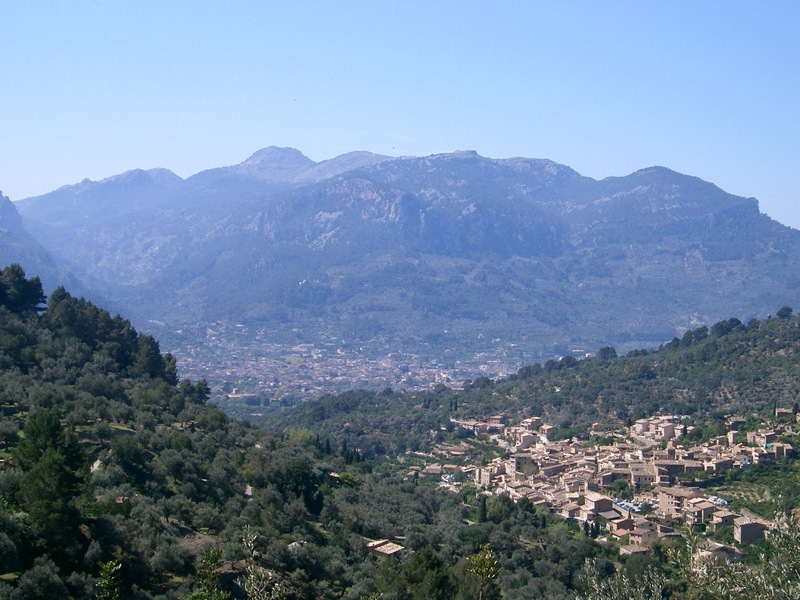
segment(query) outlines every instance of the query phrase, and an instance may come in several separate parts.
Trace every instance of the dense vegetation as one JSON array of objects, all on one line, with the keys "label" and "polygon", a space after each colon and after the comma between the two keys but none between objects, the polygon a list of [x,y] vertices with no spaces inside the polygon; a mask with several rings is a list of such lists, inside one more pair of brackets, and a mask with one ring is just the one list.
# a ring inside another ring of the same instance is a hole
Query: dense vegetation
[{"label": "dense vegetation", "polygon": [[[408,474],[408,466],[371,456],[400,449],[391,427],[405,428],[411,444],[427,445],[439,435],[456,435],[446,427],[448,415],[495,411],[507,401],[524,412],[534,410],[535,391],[559,384],[562,390],[536,410],[553,415],[580,402],[579,381],[605,376],[609,410],[630,410],[623,418],[635,416],[636,403],[621,374],[633,369],[641,375],[635,381],[651,382],[667,376],[666,359],[692,372],[687,353],[717,348],[706,362],[737,381],[721,358],[729,348],[750,345],[751,389],[771,389],[762,381],[793,382],[791,364],[755,356],[771,343],[776,356],[791,357],[797,323],[785,310],[779,319],[745,325],[735,324],[675,341],[656,354],[618,359],[606,348],[598,359],[534,366],[508,381],[472,381],[462,393],[444,388],[419,396],[357,392],[309,405],[316,431],[295,427],[273,434],[229,417],[208,403],[208,385],[179,379],[174,358],[162,354],[155,338],[137,333],[130,323],[58,288],[46,301],[39,281],[11,265],[0,276],[0,599],[109,598],[220,600],[227,598],[389,598],[404,599],[457,598],[574,598],[583,590],[605,590],[603,580],[647,587],[642,574],[660,573],[664,594],[681,593],[683,577],[673,569],[668,546],[659,544],[650,558],[632,558],[620,563],[614,546],[599,546],[588,532],[524,501],[515,504],[503,496],[482,496],[468,484],[456,495]],[[394,539],[407,549],[399,559],[375,557],[366,547],[369,539]],[[326,434],[321,416],[346,429]],[[406,414],[387,424],[381,416],[393,403],[393,414]],[[755,408],[772,400],[764,396],[747,405]],[[640,371],[649,364],[656,377]]]},{"label": "dense vegetation", "polygon": [[[604,554],[584,533],[529,505],[492,497],[480,511],[473,491],[458,497],[397,473],[387,464],[368,462],[340,441],[297,430],[281,435],[269,434],[207,405],[208,389],[204,382],[179,381],[173,357],[162,355],[154,338],[136,333],[129,323],[59,289],[45,302],[38,279],[29,279],[14,265],[0,275],[0,458],[0,599],[111,598],[200,598],[244,597],[246,575],[248,538],[260,556],[257,566],[275,598],[359,598],[382,592],[386,598],[474,598],[478,591],[485,597],[571,597],[585,558]],[[366,539],[399,539],[411,553],[403,560],[375,558],[367,552]],[[482,559],[500,570],[476,568]]]},{"label": "dense vegetation", "polygon": [[721,432],[726,413],[770,415],[776,406],[795,408],[800,390],[800,321],[789,307],[782,307],[773,318],[744,323],[735,318],[689,331],[653,352],[634,351],[620,358],[612,347],[601,348],[594,356],[579,360],[569,357],[524,367],[516,375],[500,380],[485,378],[465,382],[458,390],[441,385],[426,393],[377,392],[356,390],[307,402],[293,408],[275,410],[261,421],[269,428],[307,427],[326,435],[342,435],[369,456],[401,454],[407,450],[428,450],[447,435],[443,428],[453,430],[451,418],[466,419],[504,413],[510,420],[539,415],[557,427],[553,437],[587,436],[588,427],[596,421],[611,429],[657,413],[688,415],[698,427],[692,434],[699,438]]}]

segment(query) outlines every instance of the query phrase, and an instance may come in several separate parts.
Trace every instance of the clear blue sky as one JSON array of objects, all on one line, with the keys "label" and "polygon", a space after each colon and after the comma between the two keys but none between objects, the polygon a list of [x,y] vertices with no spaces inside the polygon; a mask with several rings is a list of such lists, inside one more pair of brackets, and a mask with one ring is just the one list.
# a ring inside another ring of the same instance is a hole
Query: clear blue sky
[{"label": "clear blue sky", "polygon": [[238,163],[267,145],[292,146],[318,161],[357,149],[392,155],[423,155],[469,148],[494,158],[517,156],[554,159],[594,178],[625,174],[656,164],[712,181],[730,193],[758,198],[763,212],[798,229],[800,223],[800,2],[776,0],[765,2],[594,2],[351,0],[307,2],[53,1],[1,0],[0,13],[0,189],[14,201],[87,178],[99,179],[133,168],[167,167],[183,177],[211,167]]}]

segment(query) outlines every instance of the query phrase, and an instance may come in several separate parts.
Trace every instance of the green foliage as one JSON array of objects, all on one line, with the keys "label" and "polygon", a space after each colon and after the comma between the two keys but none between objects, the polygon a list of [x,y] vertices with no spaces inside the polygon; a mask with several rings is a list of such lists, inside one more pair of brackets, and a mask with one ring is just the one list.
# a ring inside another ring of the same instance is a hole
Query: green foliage
[{"label": "green foliage", "polygon": [[90,351],[98,352],[106,358],[102,365],[116,372],[123,372],[130,367],[138,345],[138,335],[130,323],[118,316],[112,318],[109,313],[95,306],[86,300],[74,298],[62,288],[58,288],[51,294],[44,317],[44,323],[63,339],[71,338],[87,346]]},{"label": "green foliage", "polygon": [[122,592],[121,593],[122,581],[121,572],[122,566],[120,562],[115,560],[100,563],[99,567],[100,569],[99,578],[96,585],[97,591],[97,600],[120,600]]},{"label": "green foliage", "polygon": [[[0,559],[3,569],[21,573],[12,589],[13,597],[35,597],[33,589],[69,588],[69,593],[53,592],[49,597],[86,597],[93,594],[95,566],[121,564],[125,589],[163,593],[174,575],[191,576],[191,555],[180,540],[185,529],[224,530],[228,518],[241,515],[245,483],[240,471],[245,447],[252,449],[256,442],[249,427],[231,423],[218,409],[205,405],[209,391],[206,383],[176,382],[174,358],[159,355],[156,340],[138,335],[129,323],[59,289],[51,295],[46,312],[35,311],[37,280],[28,285],[17,270],[5,271],[5,286],[28,292],[28,307],[0,308],[0,405],[4,416],[0,420],[3,450],[10,452],[15,468],[0,472]],[[42,562],[45,553],[53,562]]]},{"label": "green foliage", "polygon": [[406,566],[403,573],[406,588],[410,593],[412,599],[417,600],[429,599],[434,600],[445,600],[452,597],[455,590],[452,582],[449,576],[447,566],[437,552],[427,545],[416,552]]},{"label": "green foliage", "polygon": [[45,409],[32,414],[22,431],[23,437],[14,453],[14,459],[23,472],[17,496],[20,505],[31,518],[33,531],[40,539],[40,544],[49,551],[52,556],[62,555],[75,539],[79,522],[79,515],[74,501],[79,492],[82,481],[81,475],[83,459],[74,433],[64,428],[53,410]]},{"label": "green foliage", "polygon": [[484,523],[488,521],[487,499],[485,494],[480,494],[478,497],[479,508],[478,513],[478,523]]},{"label": "green foliage", "polygon": [[36,559],[33,566],[22,574],[11,596],[11,600],[39,600],[68,599],[70,595],[64,582],[60,579],[57,566],[53,561],[46,557],[41,557]]},{"label": "green foliage", "polygon": [[245,531],[242,542],[247,557],[245,573],[239,580],[239,584],[249,600],[281,600],[285,597],[281,583],[277,581],[273,573],[260,565],[256,558],[256,543],[257,535],[248,528]]},{"label": "green foliage", "polygon": [[698,597],[710,600],[727,600],[735,598],[757,598],[765,600],[774,600],[800,597],[800,527],[793,517],[779,514],[776,518],[776,527],[767,538],[764,551],[754,563],[722,562],[701,558],[702,544],[692,537],[686,551],[678,557],[686,579]]},{"label": "green foliage", "polygon": [[479,581],[479,585],[478,600],[485,598],[494,597],[498,596],[498,590],[494,587],[494,582],[497,578],[500,572],[496,555],[489,544],[482,544],[478,552],[467,557],[469,563],[468,572],[475,576]]},{"label": "green foliage", "polygon": [[216,571],[221,560],[221,553],[219,549],[215,547],[209,547],[204,550],[197,562],[197,566],[196,570],[197,574],[196,580],[198,588],[182,600],[230,600],[230,594],[223,590],[219,589],[220,581],[220,577]]},{"label": "green foliage", "polygon": [[616,479],[609,487],[609,493],[614,497],[628,500],[633,498],[633,490],[628,480],[624,479]]},{"label": "green foliage", "polygon": [[46,298],[43,292],[41,282],[38,277],[26,278],[25,273],[19,264],[13,264],[0,271],[0,305],[15,313],[34,313],[40,310]]},{"label": "green foliage", "polygon": [[659,571],[652,567],[647,568],[633,577],[625,570],[616,571],[611,577],[603,577],[596,560],[591,559],[586,562],[581,578],[584,588],[584,594],[578,596],[579,600],[651,600],[666,597],[670,586],[664,573]]},{"label": "green foliage", "polygon": [[[26,423],[22,431],[22,439],[14,451],[14,461],[24,471],[28,471],[34,467],[48,454],[58,454],[64,462],[64,468],[76,475],[83,462],[75,433],[63,427],[55,411],[50,409],[43,409],[33,413]],[[67,494],[73,489],[77,482],[73,482]]]}]

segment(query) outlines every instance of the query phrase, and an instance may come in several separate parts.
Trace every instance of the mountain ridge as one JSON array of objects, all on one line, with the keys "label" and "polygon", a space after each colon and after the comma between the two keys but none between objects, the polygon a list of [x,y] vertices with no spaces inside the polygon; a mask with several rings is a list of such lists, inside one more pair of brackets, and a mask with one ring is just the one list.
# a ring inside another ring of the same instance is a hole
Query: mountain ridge
[{"label": "mountain ridge", "polygon": [[375,356],[452,357],[446,362],[482,368],[488,361],[514,371],[522,362],[616,345],[624,351],[681,335],[683,331],[733,315],[762,318],[776,307],[800,301],[800,233],[760,213],[757,199],[730,195],[712,183],[659,166],[647,167],[625,176],[596,180],[548,159],[486,158],[473,150],[398,159],[359,151],[316,163],[295,149],[267,147],[237,165],[207,170],[181,180],[133,170],[123,177],[17,202],[25,225],[53,256],[69,259],[69,267],[95,283],[95,289],[138,324],[172,340],[177,354],[199,352],[214,341],[201,334],[190,342],[176,331],[203,330],[202,323],[239,323],[253,333],[245,344],[280,343],[318,343]]}]

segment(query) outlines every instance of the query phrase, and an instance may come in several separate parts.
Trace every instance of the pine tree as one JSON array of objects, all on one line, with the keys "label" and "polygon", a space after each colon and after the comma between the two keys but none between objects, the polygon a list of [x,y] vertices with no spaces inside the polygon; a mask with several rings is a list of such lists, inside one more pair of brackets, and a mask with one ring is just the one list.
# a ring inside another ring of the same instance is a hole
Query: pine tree
[{"label": "pine tree", "polygon": [[52,555],[56,555],[74,541],[79,523],[79,514],[73,503],[80,491],[83,462],[75,434],[62,426],[55,412],[49,409],[34,412],[23,429],[23,436],[14,453],[14,460],[23,472],[17,497],[31,518],[33,528]]}]

